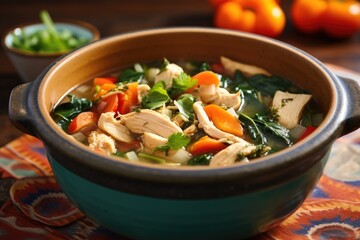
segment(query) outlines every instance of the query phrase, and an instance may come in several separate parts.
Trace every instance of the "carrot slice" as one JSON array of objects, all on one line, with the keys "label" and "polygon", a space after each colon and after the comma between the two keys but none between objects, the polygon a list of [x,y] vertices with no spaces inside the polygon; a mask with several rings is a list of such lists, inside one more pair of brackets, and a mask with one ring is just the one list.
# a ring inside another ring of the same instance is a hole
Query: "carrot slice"
[{"label": "carrot slice", "polygon": [[214,104],[210,104],[206,106],[205,105],[204,110],[209,118],[217,128],[225,132],[230,133],[234,135],[239,137],[243,136],[243,129],[239,120],[228,112],[219,106]]},{"label": "carrot slice", "polygon": [[208,85],[215,84],[216,88],[217,87],[220,85],[220,81],[218,77],[214,72],[210,71],[203,71],[197,74],[192,77],[193,79],[197,80],[197,84],[196,84],[187,90],[188,93],[193,91],[200,85]]},{"label": "carrot slice", "polygon": [[219,87],[220,81],[218,77],[214,72],[210,71],[204,71],[202,72],[201,72],[192,77],[192,78],[197,80],[199,86],[200,85],[209,85],[214,84]]},{"label": "carrot slice", "polygon": [[208,136],[204,136],[190,146],[188,150],[192,155],[199,155],[207,153],[215,153],[227,147],[224,143],[218,141],[218,140],[211,138]]},{"label": "carrot slice", "polygon": [[98,116],[96,113],[92,112],[83,112],[79,114],[70,122],[68,129],[68,133],[72,134],[77,132],[84,128],[93,124],[97,124]]}]

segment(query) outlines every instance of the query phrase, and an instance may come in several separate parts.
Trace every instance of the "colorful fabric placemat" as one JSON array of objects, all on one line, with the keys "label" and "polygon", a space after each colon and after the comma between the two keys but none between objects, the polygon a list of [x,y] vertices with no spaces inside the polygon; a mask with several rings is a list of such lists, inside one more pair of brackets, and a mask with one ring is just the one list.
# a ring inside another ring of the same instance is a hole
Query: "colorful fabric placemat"
[{"label": "colorful fabric placemat", "polygon": [[[78,210],[67,198],[56,181],[46,157],[42,142],[35,138],[28,135],[24,135],[0,149],[0,239],[18,240],[33,239],[105,239],[125,239],[98,225]],[[315,188],[300,208],[278,226],[271,230],[252,239],[268,240],[283,239],[360,239],[360,130],[337,140],[334,145],[323,175]]]}]

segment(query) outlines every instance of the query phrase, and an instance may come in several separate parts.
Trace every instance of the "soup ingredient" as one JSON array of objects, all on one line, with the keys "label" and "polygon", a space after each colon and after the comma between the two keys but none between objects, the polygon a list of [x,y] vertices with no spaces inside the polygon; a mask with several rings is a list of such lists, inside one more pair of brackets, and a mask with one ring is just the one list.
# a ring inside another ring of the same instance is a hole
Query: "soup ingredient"
[{"label": "soup ingredient", "polygon": [[305,131],[300,137],[299,140],[301,140],[305,138],[309,135],[316,130],[316,127],[312,126],[308,126]]},{"label": "soup ingredient", "polygon": [[207,115],[210,121],[212,121],[216,128],[217,128],[225,132],[230,133],[236,136],[241,137],[243,134],[243,129],[238,119],[236,118],[228,112],[219,106],[214,104],[210,104],[208,105],[207,105],[203,108]]},{"label": "soup ingredient", "polygon": [[75,33],[67,29],[59,30],[54,23],[47,11],[43,10],[40,13],[40,19],[45,28],[30,33],[21,28],[17,28],[14,32],[13,37],[13,47],[21,50],[39,53],[48,53],[63,52],[82,46],[90,40],[79,36]]},{"label": "soup ingredient", "polygon": [[120,123],[124,124],[131,132],[138,134],[142,134],[145,132],[153,133],[165,138],[168,138],[171,134],[180,132],[182,134],[182,129],[173,122],[167,117],[162,114],[152,110],[147,109],[143,109],[138,112],[132,112],[121,117]]},{"label": "soup ingredient", "polygon": [[117,152],[115,140],[111,137],[104,133],[96,131],[92,131],[88,136],[87,140],[90,148],[91,149],[101,153],[105,153],[109,155]]},{"label": "soup ingredient", "polygon": [[304,108],[311,98],[311,95],[305,94],[292,94],[287,92],[277,91],[273,99],[272,106],[277,112],[278,122],[288,129],[294,128],[300,121],[302,114]]},{"label": "soup ingredient", "polygon": [[[245,73],[235,67],[233,71],[234,76],[227,75],[225,68],[221,63],[217,63],[219,72],[210,71],[210,64],[196,62],[184,61],[181,67],[169,62],[165,59],[161,65],[157,62],[148,64],[135,64],[131,71],[141,73],[141,77],[135,79],[131,73],[128,79],[122,79],[111,77],[100,77],[93,80],[92,87],[99,89],[105,85],[114,85],[107,92],[96,98],[98,91],[95,95],[73,90],[79,94],[83,94],[93,98],[94,106],[90,108],[95,116],[99,116],[99,120],[92,120],[87,127],[76,127],[77,131],[83,135],[80,141],[89,145],[94,151],[126,158],[130,161],[139,162],[148,162],[175,166],[182,165],[194,165],[227,166],[246,163],[255,158],[289,147],[301,137],[302,133],[298,133],[295,140],[290,133],[290,129],[285,128],[279,121],[279,111],[290,103],[302,98],[303,91],[294,86],[291,82],[278,76],[259,73]],[[307,107],[298,112],[305,112],[298,121],[295,128],[302,128],[305,132],[306,126],[314,126],[313,119],[318,119],[319,112],[309,106],[308,101],[304,101]],[[172,69],[182,70],[166,79],[167,83],[159,79],[155,82],[156,77],[166,70],[169,65],[168,72]],[[77,119],[73,119],[71,124],[80,125],[77,120],[90,111],[83,108],[77,115]],[[63,102],[55,109],[54,113],[68,104]],[[283,90],[284,96],[277,100],[279,90]],[[280,101],[281,106],[272,106],[273,101]],[[237,66],[242,65],[230,59]],[[150,68],[151,74],[147,73]],[[149,74],[152,80],[148,79]]]},{"label": "soup ingredient", "polygon": [[197,119],[199,123],[198,127],[204,130],[206,134],[213,138],[218,139],[224,139],[232,142],[236,142],[239,141],[238,137],[230,133],[225,132],[215,127],[214,123],[210,120],[205,111],[202,105],[202,101],[198,101],[193,104],[194,111],[196,114]]},{"label": "soup ingredient", "polygon": [[120,121],[115,118],[113,112],[107,112],[102,114],[101,113],[98,123],[98,127],[105,132],[111,136],[115,139],[120,141],[123,142],[130,143],[134,141],[135,140],[133,136],[131,134],[127,127],[120,123]]},{"label": "soup ingredient", "polygon": [[356,33],[360,28],[360,2],[353,0],[348,1],[336,0],[331,0],[327,1],[319,0],[311,1],[313,0],[295,0],[292,5],[291,14],[295,27],[302,32],[311,34],[316,32],[323,31],[332,37],[341,38],[349,37]]},{"label": "soup ingredient", "polygon": [[189,152],[194,156],[201,155],[208,153],[215,153],[227,147],[227,145],[217,139],[211,138],[208,136],[204,136],[192,144],[189,148]]},{"label": "soup ingredient", "polygon": [[155,109],[161,107],[165,104],[170,100],[170,98],[165,87],[165,86],[164,82],[160,81],[161,82],[156,83],[150,90],[147,95],[143,96],[142,100],[141,101],[141,107],[144,108],[151,109]]},{"label": "soup ingredient", "polygon": [[236,61],[234,61],[226,57],[222,56],[221,56],[220,60],[226,74],[233,76],[237,70],[242,72],[244,75],[251,76],[257,74],[262,74],[267,76],[271,76],[270,72],[269,72],[263,68],[257,66],[246,64]]},{"label": "soup ingredient", "polygon": [[182,163],[186,163],[191,157],[190,153],[185,150],[185,147],[189,144],[190,138],[186,136],[181,133],[175,133],[171,135],[167,139],[155,134],[151,133],[145,132],[142,137],[142,141],[144,146],[144,152],[166,159],[170,162]]},{"label": "soup ingredient", "polygon": [[69,96],[68,94],[69,101],[64,103],[60,105],[53,111],[52,116],[55,121],[64,131],[67,131],[69,125],[73,118],[74,118],[79,114],[82,112],[90,110],[92,106],[92,101],[85,98],[78,98],[74,95],[70,94]]},{"label": "soup ingredient", "polygon": [[285,26],[286,20],[285,15],[283,11],[276,1],[272,0],[264,0],[260,1],[256,0],[234,0],[232,1],[227,1],[219,5],[215,10],[214,23],[216,27],[224,28],[243,31],[264,35],[270,37],[277,37],[282,33]]},{"label": "soup ingredient", "polygon": [[86,127],[92,126],[96,126],[98,118],[98,116],[96,113],[89,111],[87,112],[82,112],[75,117],[70,123],[67,131],[71,134],[75,133]]},{"label": "soup ingredient", "polygon": [[209,166],[215,167],[226,166],[230,166],[234,164],[235,162],[244,160],[245,156],[247,156],[255,152],[256,150],[256,146],[245,141],[241,141],[230,145],[216,154],[214,156],[210,161]]}]

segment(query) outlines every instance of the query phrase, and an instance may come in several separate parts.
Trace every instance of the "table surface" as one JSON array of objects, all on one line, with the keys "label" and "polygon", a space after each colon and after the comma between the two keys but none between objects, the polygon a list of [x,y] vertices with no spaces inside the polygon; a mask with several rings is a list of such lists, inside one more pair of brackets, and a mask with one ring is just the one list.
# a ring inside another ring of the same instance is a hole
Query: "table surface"
[{"label": "table surface", "polygon": [[[212,27],[214,10],[207,0],[184,0],[180,1],[158,0],[134,0],[130,1],[116,0],[104,0],[100,1],[90,0],[71,0],[53,1],[39,0],[35,1],[25,0],[2,0],[0,4],[0,31],[1,35],[10,28],[21,23],[38,20],[38,13],[43,9],[47,9],[54,19],[77,19],[87,21],[98,27],[103,37],[130,31],[161,27],[188,26],[197,26]],[[338,40],[330,38],[321,33],[314,35],[305,35],[296,31],[292,25],[289,13],[290,1],[282,1],[282,7],[286,11],[287,19],[285,30],[277,39],[293,45],[311,54],[323,62],[337,65],[360,73],[360,32],[348,39]],[[11,124],[8,118],[8,100],[12,88],[22,83],[13,66],[1,47],[0,55],[0,147],[23,134]]]}]

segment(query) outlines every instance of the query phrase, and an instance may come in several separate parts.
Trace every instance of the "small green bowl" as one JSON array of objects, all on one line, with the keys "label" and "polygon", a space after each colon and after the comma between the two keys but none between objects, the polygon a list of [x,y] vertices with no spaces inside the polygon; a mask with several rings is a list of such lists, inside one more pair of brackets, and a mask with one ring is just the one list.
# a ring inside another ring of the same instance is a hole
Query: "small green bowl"
[{"label": "small green bowl", "polygon": [[[21,29],[25,34],[29,35],[33,33],[46,28],[44,24],[38,22],[22,24],[17,26],[5,33],[2,39],[2,44],[5,51],[20,77],[25,82],[29,82],[35,80],[38,75],[52,62],[54,61],[62,55],[72,50],[68,50],[59,52],[34,52],[26,51],[13,47],[14,34]],[[66,21],[60,21],[55,23],[55,26],[58,31],[62,31],[66,29],[76,34],[76,36],[86,39],[90,42],[100,39],[100,32],[96,27],[86,22],[75,20],[68,20]]]}]

